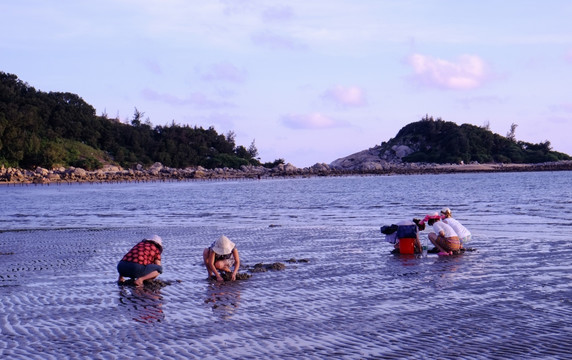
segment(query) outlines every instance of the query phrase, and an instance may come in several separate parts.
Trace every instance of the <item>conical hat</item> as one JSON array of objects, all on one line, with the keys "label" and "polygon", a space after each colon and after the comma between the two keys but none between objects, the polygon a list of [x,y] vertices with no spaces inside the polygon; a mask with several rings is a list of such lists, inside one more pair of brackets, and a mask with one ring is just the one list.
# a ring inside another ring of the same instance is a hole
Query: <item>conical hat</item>
[{"label": "conical hat", "polygon": [[236,245],[225,236],[223,234],[221,237],[212,244],[211,248],[216,254],[221,255],[226,255],[231,253],[235,246]]},{"label": "conical hat", "polygon": [[157,235],[153,235],[153,236],[144,239],[144,240],[153,242],[161,247],[161,250],[163,247],[162,243],[162,239],[161,237]]}]

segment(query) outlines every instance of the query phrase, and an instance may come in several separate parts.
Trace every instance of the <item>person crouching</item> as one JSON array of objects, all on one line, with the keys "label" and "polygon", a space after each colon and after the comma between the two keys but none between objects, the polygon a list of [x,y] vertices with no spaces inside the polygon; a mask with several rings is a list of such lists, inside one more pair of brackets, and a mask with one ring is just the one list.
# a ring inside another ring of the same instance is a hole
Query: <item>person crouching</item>
[{"label": "person crouching", "polygon": [[161,254],[163,249],[161,236],[154,235],[149,238],[144,239],[135,245],[122,259],[117,265],[117,269],[119,274],[118,283],[123,283],[125,277],[133,278],[136,286],[138,287],[142,286],[144,281],[153,279],[163,272],[161,264]]},{"label": "person crouching", "polygon": [[428,237],[432,244],[439,249],[441,255],[451,255],[460,251],[461,247],[460,240],[457,234],[452,227],[441,221],[441,216],[437,213],[426,216],[427,224],[433,227],[434,232],[429,233]]},{"label": "person crouching", "polygon": [[[223,235],[214,242],[209,248],[205,248],[203,252],[203,258],[205,266],[207,270],[209,279],[214,275],[217,281],[224,281],[218,270],[230,273],[231,275],[231,281],[235,281],[240,265],[239,255],[234,243],[225,236]],[[230,268],[234,266],[232,273]]]}]

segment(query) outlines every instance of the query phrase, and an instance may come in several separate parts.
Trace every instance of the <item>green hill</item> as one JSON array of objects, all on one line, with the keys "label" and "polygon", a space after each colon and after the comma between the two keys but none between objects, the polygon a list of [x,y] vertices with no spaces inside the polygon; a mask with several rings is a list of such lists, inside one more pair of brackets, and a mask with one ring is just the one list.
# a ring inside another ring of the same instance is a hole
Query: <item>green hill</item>
[{"label": "green hill", "polygon": [[95,109],[76,94],[68,93],[38,91],[19,79],[14,75],[0,72],[0,165],[25,168],[67,166],[81,167],[90,170],[99,168],[105,163],[114,163],[126,167],[130,167],[136,164],[149,165],[155,162],[160,162],[167,167],[182,168],[199,165],[206,168],[225,167],[238,168],[242,165],[260,165],[254,143],[247,149],[243,146],[237,146],[234,141],[234,133],[230,132],[227,136],[219,134],[211,127],[207,129],[173,124],[169,126],[152,126],[150,122],[142,120],[143,114],[136,109],[130,124],[121,123],[118,119],[109,119],[105,116],[96,116]]},{"label": "green hill", "polygon": [[396,146],[404,145],[410,148],[413,152],[401,159],[405,162],[442,163],[468,163],[472,162],[485,163],[497,162],[502,163],[538,163],[572,159],[569,155],[551,150],[550,141],[534,144],[495,134],[488,129],[468,124],[458,125],[454,123],[426,116],[422,120],[407,125],[401,129],[395,137],[381,144],[381,154],[389,152]]}]

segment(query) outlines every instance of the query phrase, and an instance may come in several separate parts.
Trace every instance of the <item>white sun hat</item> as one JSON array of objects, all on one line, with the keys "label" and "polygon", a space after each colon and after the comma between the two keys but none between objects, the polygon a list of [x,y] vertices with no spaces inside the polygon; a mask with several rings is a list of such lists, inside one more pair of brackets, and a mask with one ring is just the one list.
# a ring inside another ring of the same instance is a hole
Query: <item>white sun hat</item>
[{"label": "white sun hat", "polygon": [[160,246],[162,249],[163,247],[162,243],[162,239],[161,237],[157,235],[153,235],[153,236],[144,239],[144,240],[153,242]]},{"label": "white sun hat", "polygon": [[445,214],[450,214],[451,212],[451,210],[449,208],[445,207],[441,210],[441,213],[447,215]]},{"label": "white sun hat", "polygon": [[216,254],[221,255],[226,255],[231,253],[235,246],[236,245],[225,236],[223,235],[212,244],[211,248]]}]

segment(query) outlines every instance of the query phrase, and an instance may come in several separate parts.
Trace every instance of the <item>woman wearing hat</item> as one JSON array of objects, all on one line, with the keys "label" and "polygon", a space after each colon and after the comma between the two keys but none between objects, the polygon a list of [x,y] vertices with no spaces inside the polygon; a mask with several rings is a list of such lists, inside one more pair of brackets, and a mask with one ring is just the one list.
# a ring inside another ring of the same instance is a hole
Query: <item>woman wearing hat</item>
[{"label": "woman wearing hat", "polygon": [[230,267],[234,266],[231,276],[231,281],[235,280],[239,269],[240,263],[239,255],[234,243],[229,240],[226,236],[223,235],[218,239],[208,248],[204,248],[203,255],[204,263],[207,269],[209,280],[213,274],[215,276],[217,281],[223,281],[223,279],[218,271],[219,270],[231,273]]},{"label": "woman wearing hat", "polygon": [[136,286],[141,287],[144,281],[156,278],[163,270],[161,265],[162,239],[157,235],[153,235],[152,237],[144,239],[133,247],[122,259],[117,266],[119,274],[118,282],[123,283],[125,277],[133,278]]},{"label": "woman wearing hat", "polygon": [[439,255],[451,255],[455,252],[459,251],[461,247],[459,237],[452,227],[441,221],[441,216],[437,213],[427,215],[423,221],[427,221],[428,225],[432,226],[435,232],[431,232],[428,236],[429,240],[440,250]]},{"label": "woman wearing hat", "polygon": [[461,249],[464,244],[470,241],[472,236],[468,229],[467,229],[458,221],[452,217],[451,210],[448,208],[443,208],[441,211],[441,215],[442,221],[452,227],[457,234],[461,242]]}]

